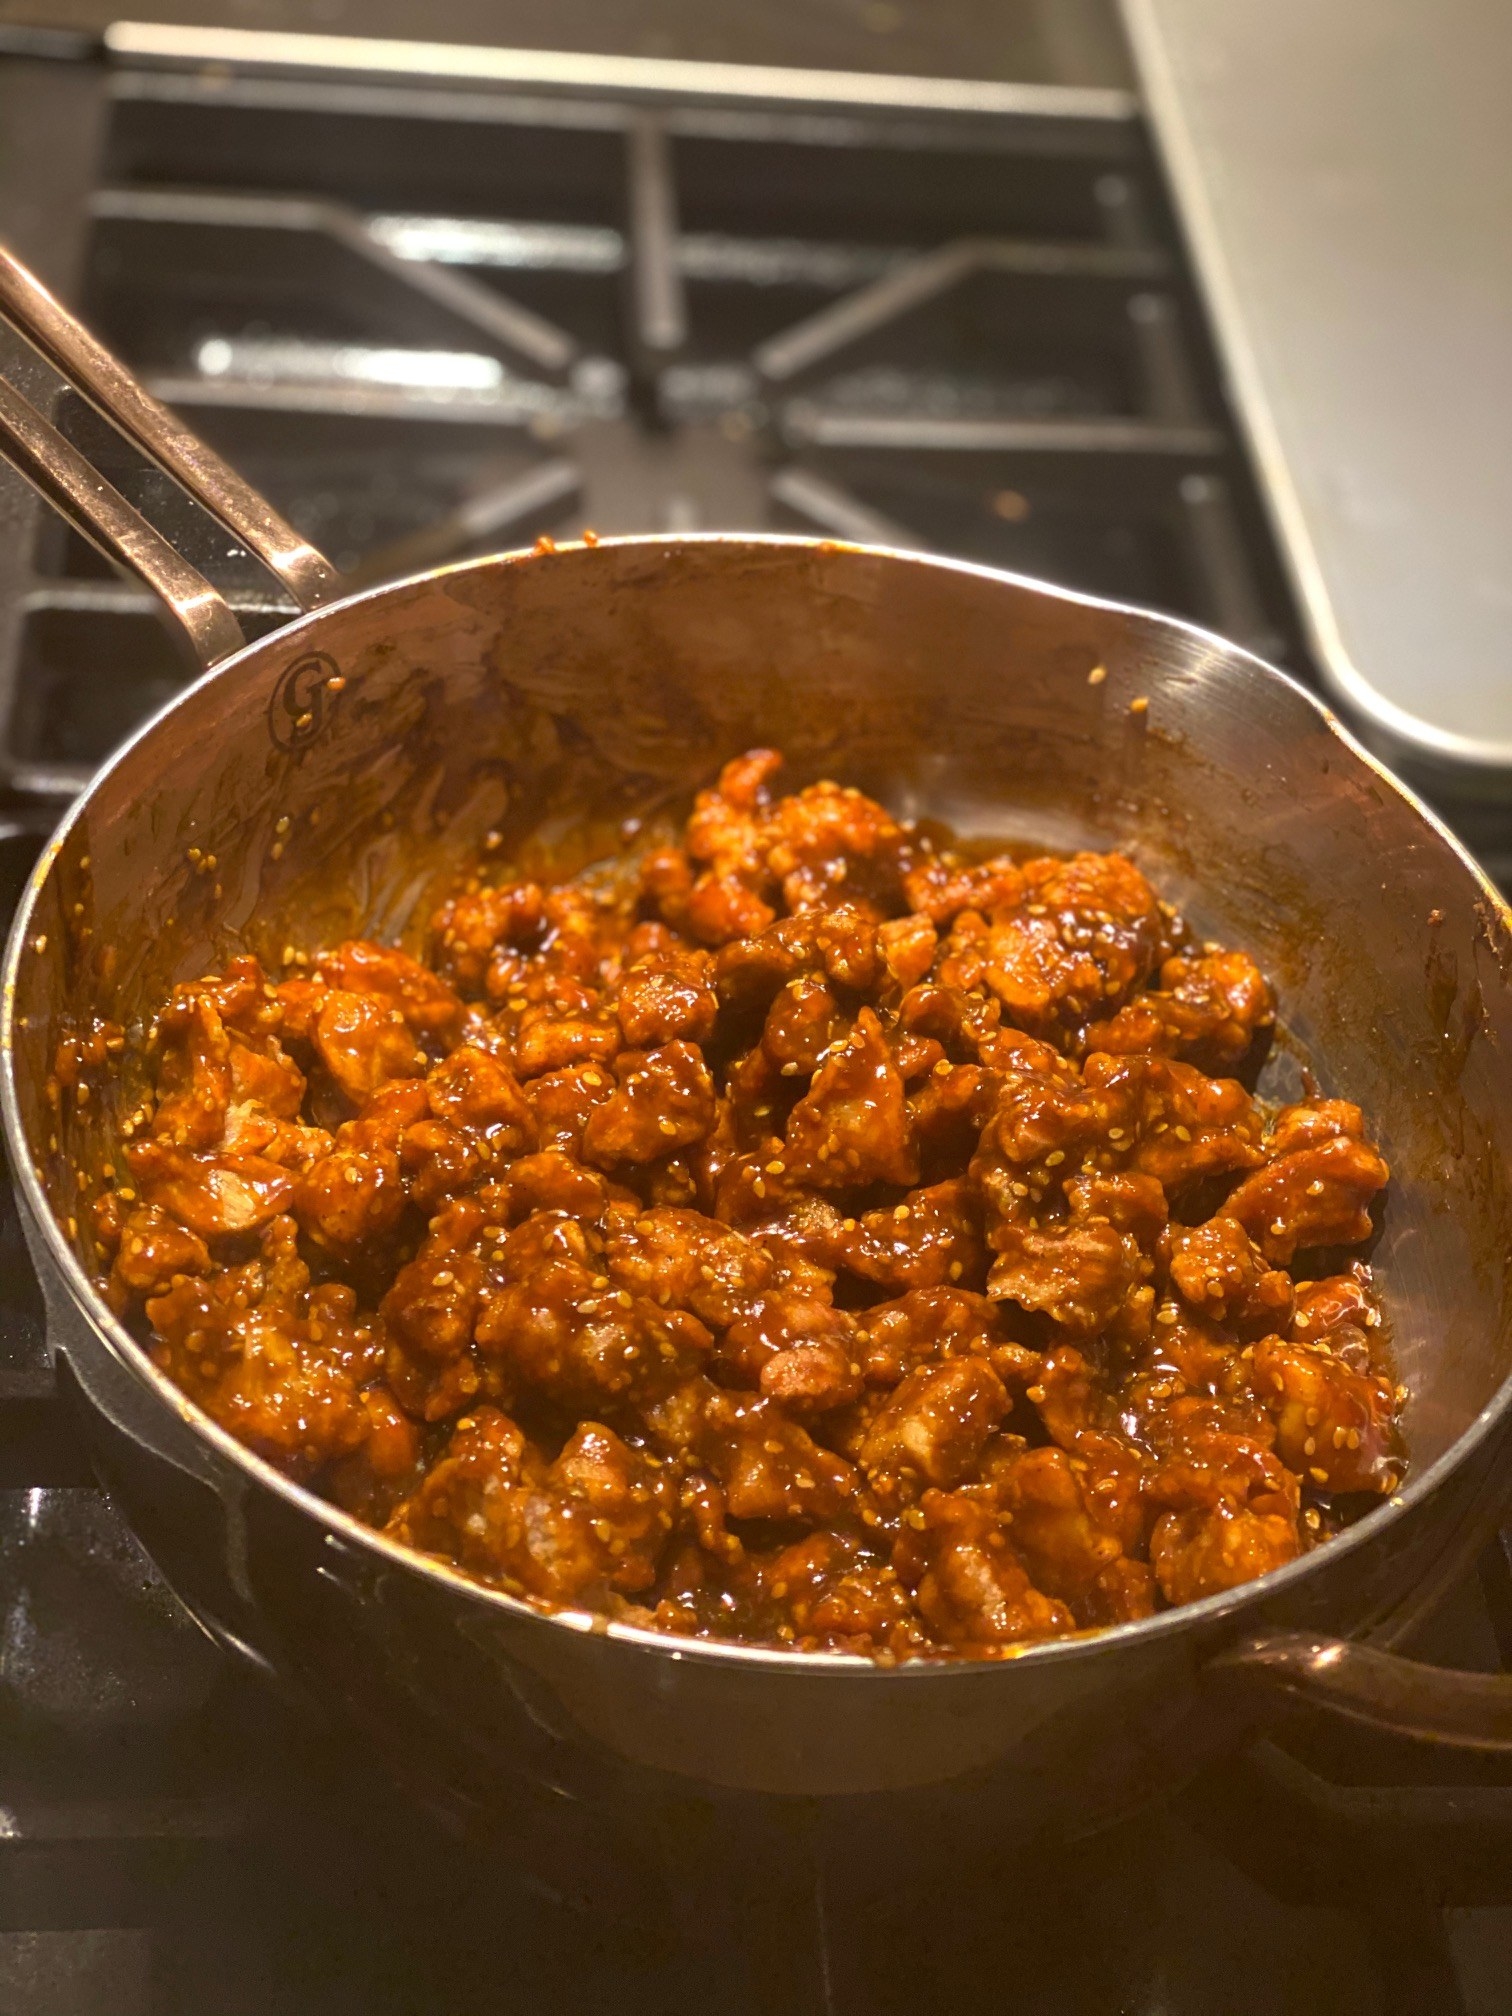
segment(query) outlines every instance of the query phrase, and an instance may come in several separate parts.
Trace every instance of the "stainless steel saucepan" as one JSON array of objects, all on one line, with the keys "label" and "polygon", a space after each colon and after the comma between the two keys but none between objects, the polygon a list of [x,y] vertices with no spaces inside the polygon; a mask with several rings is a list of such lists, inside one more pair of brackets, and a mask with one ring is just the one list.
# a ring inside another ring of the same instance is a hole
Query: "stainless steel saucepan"
[{"label": "stainless steel saucepan", "polygon": [[[91,401],[281,576],[305,614],[246,646],[225,603],[11,390],[0,396],[4,450],[99,546],[158,590],[206,672],[103,767],[40,858],[9,939],[1,1016],[4,1122],[61,1385],[81,1407],[102,1474],[174,1589],[216,1639],[311,1690],[418,1770],[483,1802],[521,1773],[571,1791],[602,1777],[836,1798],[970,1788],[1027,1827],[1106,1814],[1187,1773],[1281,1695],[1449,1744],[1512,1749],[1512,1681],[1422,1667],[1390,1649],[1487,1537],[1505,1498],[1512,1413],[1512,945],[1505,906],[1455,841],[1297,685],[1241,650],[1187,625],[977,567],[830,542],[738,536],[620,540],[477,560],[346,598],[331,567],[130,379],[13,260],[1,261],[0,309]],[[1264,1082],[1292,1090],[1304,1065],[1375,1118],[1394,1173],[1374,1262],[1392,1317],[1412,1466],[1402,1490],[1329,1545],[1243,1588],[1095,1636],[1039,1646],[1005,1662],[902,1666],[696,1643],[573,1615],[549,1617],[406,1552],[276,1473],[195,1410],[102,1302],[76,1170],[102,1158],[121,1105],[49,1100],[49,1066],[63,1026],[96,1013],[137,1028],[169,985],[248,947],[275,963],[346,931],[401,936],[484,837],[610,822],[685,796],[733,752],[759,741],[788,751],[794,780],[833,773],[909,813],[1058,846],[1126,847],[1206,933],[1249,948],[1277,982],[1287,1023]]]}]

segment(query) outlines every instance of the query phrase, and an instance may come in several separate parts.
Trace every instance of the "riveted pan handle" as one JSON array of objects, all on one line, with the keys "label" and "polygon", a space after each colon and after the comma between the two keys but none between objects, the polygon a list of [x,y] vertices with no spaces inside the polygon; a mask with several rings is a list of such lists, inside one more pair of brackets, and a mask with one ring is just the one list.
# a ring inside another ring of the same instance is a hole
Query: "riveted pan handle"
[{"label": "riveted pan handle", "polygon": [[1289,1700],[1368,1728],[1470,1752],[1512,1755],[1512,1676],[1440,1668],[1360,1643],[1295,1631],[1257,1635],[1215,1658],[1206,1669],[1210,1682],[1252,1694],[1262,1703]]},{"label": "riveted pan handle", "polygon": [[[337,598],[344,590],[336,570],[245,481],[141,386],[115,357],[6,249],[0,246],[0,315],[113,425],[175,481],[283,582],[301,609],[311,609]],[[225,601],[23,396],[7,385],[0,388],[0,451],[79,532],[156,593],[184,634],[196,660],[205,670],[242,645],[242,632]]]}]

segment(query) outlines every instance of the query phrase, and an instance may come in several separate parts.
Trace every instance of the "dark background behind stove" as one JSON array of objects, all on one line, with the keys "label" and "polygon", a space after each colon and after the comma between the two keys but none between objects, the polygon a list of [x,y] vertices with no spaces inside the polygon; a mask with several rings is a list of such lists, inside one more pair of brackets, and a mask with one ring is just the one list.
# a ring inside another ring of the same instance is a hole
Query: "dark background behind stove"
[{"label": "dark background behind stove", "polygon": [[[1308,669],[1156,171],[1137,120],[1010,131],[831,120],[826,134],[673,115],[631,138],[623,107],[469,122],[408,118],[400,106],[106,72],[89,40],[15,35],[0,62],[0,230],[346,565],[425,564],[426,526],[471,508],[479,547],[594,523],[604,531],[692,521],[880,531],[1182,610]],[[500,1851],[466,1849],[389,1796],[357,1757],[215,1654],[175,1607],[97,1490],[51,1385],[36,1296],[7,1193],[0,1201],[0,2011],[6,2016],[150,2016],[565,2009],[879,2012],[924,2006],[1176,2016],[1497,2016],[1512,2003],[1512,1792],[1503,1775],[1300,1728],[1203,1779],[1177,1803],[1033,1869],[956,1868],[907,1897],[871,1892],[849,1860],[741,1837],[713,1883],[661,1898],[647,1874],[530,1814]],[[430,8],[331,2],[167,9],[162,18],[1101,85],[1127,81],[1115,32],[1091,0],[909,6],[841,0],[716,9],[669,0],[538,9],[455,0]],[[37,514],[0,471],[0,908],[6,916],[38,840],[86,768],[182,677],[143,601]],[[405,410],[403,392],[341,401],[307,350],[279,380],[269,340],[445,349],[520,364],[462,316],[320,220],[247,211],[246,200],[335,199],[366,215],[509,219],[576,227],[524,265],[426,268],[526,302],[577,341],[578,363],[534,384],[525,416]],[[880,315],[866,347],[815,352],[806,373],[754,370],[763,343],[968,232],[1016,246],[911,317]],[[1423,1633],[1425,1655],[1487,1668],[1512,1664],[1512,1575],[1495,1549]],[[276,595],[123,456],[121,481],[221,572],[250,626],[276,620]],[[667,343],[655,319],[679,236],[687,335]],[[202,371],[205,343],[250,342],[254,370]],[[48,8],[48,28],[102,26],[105,11],[74,0]],[[64,401],[66,424],[99,443],[88,416]],[[47,374],[7,349],[36,394]]]}]

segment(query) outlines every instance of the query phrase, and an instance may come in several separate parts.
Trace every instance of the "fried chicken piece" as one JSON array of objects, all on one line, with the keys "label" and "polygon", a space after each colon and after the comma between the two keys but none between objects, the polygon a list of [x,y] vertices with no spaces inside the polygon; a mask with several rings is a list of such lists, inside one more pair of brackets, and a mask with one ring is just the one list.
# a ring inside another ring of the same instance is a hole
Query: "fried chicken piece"
[{"label": "fried chicken piece", "polygon": [[713,1034],[719,1005],[710,975],[708,954],[688,949],[667,949],[645,956],[623,973],[614,1002],[626,1046],[632,1049],[649,1049],[679,1038],[695,1043],[706,1043]]},{"label": "fried chicken piece", "polygon": [[427,1420],[442,1419],[477,1393],[479,1382],[469,1351],[485,1273],[476,1247],[485,1214],[474,1200],[458,1200],[436,1216],[415,1258],[399,1270],[379,1310],[392,1345],[387,1372],[392,1386],[407,1407]]},{"label": "fried chicken piece", "polygon": [[853,904],[839,904],[832,908],[778,919],[758,933],[724,944],[716,954],[712,968],[721,1005],[737,1014],[766,1009],[781,988],[796,978],[812,974],[858,992],[871,991],[886,974],[875,919]]},{"label": "fried chicken piece", "polygon": [[1369,1268],[1358,1261],[1344,1274],[1297,1284],[1290,1333],[1305,1342],[1319,1341],[1340,1328],[1367,1334],[1379,1326],[1381,1319]]},{"label": "fried chicken piece", "polygon": [[1156,1521],[1150,1540],[1150,1559],[1163,1595],[1172,1603],[1185,1603],[1236,1586],[1296,1558],[1300,1550],[1297,1480],[1270,1447],[1255,1434],[1233,1431],[1223,1424],[1234,1416],[1212,1402],[1190,1401],[1170,1406],[1156,1424],[1167,1446],[1146,1487],[1152,1505],[1169,1507]]},{"label": "fried chicken piece", "polygon": [[388,1524],[391,1536],[549,1604],[571,1604],[649,1587],[673,1523],[676,1484],[655,1458],[629,1448],[612,1430],[596,1422],[582,1422],[554,1462],[547,1466],[509,1416],[485,1406],[458,1424],[446,1454]]},{"label": "fried chicken piece", "polygon": [[760,1051],[781,1077],[810,1079],[827,1052],[847,1034],[851,1025],[829,981],[818,974],[803,974],[789,981],[776,993],[763,1025]]},{"label": "fried chicken piece", "polygon": [[772,1400],[724,1392],[711,1386],[700,1394],[694,1450],[722,1486],[730,1517],[740,1520],[779,1520],[812,1524],[833,1518],[855,1492],[855,1473],[845,1459],[820,1446]]},{"label": "fried chicken piece", "polygon": [[863,1335],[861,1360],[863,1375],[870,1386],[891,1387],[916,1367],[965,1352],[989,1356],[1001,1377],[1021,1385],[1040,1368],[1040,1355],[1004,1338],[998,1308],[979,1293],[950,1288],[910,1290],[897,1299],[868,1309],[858,1318]]},{"label": "fried chicken piece", "polygon": [[726,1374],[793,1408],[800,1416],[822,1412],[852,1402],[861,1392],[860,1337],[854,1318],[829,1304],[827,1295],[818,1301],[803,1291],[780,1289],[759,1294],[733,1321],[716,1346],[715,1361]]},{"label": "fried chicken piece", "polygon": [[1154,1177],[1168,1193],[1201,1179],[1254,1168],[1260,1160],[1260,1120],[1249,1094],[1233,1079],[1209,1079],[1194,1068],[1169,1058],[1091,1056],[1085,1061],[1084,1083],[1118,1112],[1127,1135],[1112,1139],[1121,1150],[1132,1145],[1128,1164],[1134,1171]]},{"label": "fried chicken piece", "polygon": [[999,1648],[1068,1633],[1076,1627],[1069,1607],[1036,1589],[1012,1548],[1000,1514],[988,1503],[966,1491],[947,1492],[927,1490],[916,1510],[918,1523],[903,1524],[893,1560],[904,1583],[914,1589],[917,1608],[936,1639],[949,1647],[981,1656]]},{"label": "fried chicken piece", "polygon": [[1173,1285],[1192,1309],[1220,1324],[1231,1324],[1243,1335],[1285,1330],[1291,1317],[1293,1294],[1291,1278],[1283,1271],[1267,1267],[1263,1256],[1236,1220],[1220,1216],[1195,1227],[1176,1227],[1170,1240],[1170,1272]]},{"label": "fried chicken piece", "polygon": [[862,1008],[847,1040],[831,1053],[788,1118],[784,1158],[791,1179],[824,1189],[861,1186],[878,1181],[908,1186],[918,1179],[917,1151],[910,1135],[905,1089],[874,1011]]},{"label": "fried chicken piece", "polygon": [[122,1224],[107,1290],[111,1307],[121,1314],[136,1301],[157,1295],[167,1289],[177,1276],[197,1276],[209,1273],[212,1259],[204,1241],[160,1208],[148,1205],[132,1209]]},{"label": "fried chicken piece", "polygon": [[404,1213],[406,1199],[398,1155],[389,1149],[363,1149],[338,1144],[326,1155],[315,1160],[295,1181],[290,1206],[302,1229],[320,1245],[337,1254],[352,1255],[392,1232]]},{"label": "fried chicken piece", "polygon": [[385,1387],[366,1387],[359,1396],[366,1422],[366,1434],[355,1449],[333,1460],[323,1481],[323,1490],[343,1509],[375,1526],[383,1527],[398,1503],[418,1485],[423,1475],[423,1443],[418,1427],[403,1411]]},{"label": "fried chicken piece", "polygon": [[1279,1266],[1288,1265],[1298,1249],[1359,1243],[1372,1234],[1370,1203],[1389,1180],[1390,1168],[1375,1149],[1363,1141],[1342,1135],[1282,1154],[1245,1178],[1230,1195],[1221,1214],[1240,1223],[1269,1261]]},{"label": "fried chicken piece", "polygon": [[1016,909],[1026,898],[1027,885],[1022,868],[1010,858],[1001,856],[974,863],[951,851],[940,853],[929,851],[903,878],[909,908],[926,916],[935,927],[949,925],[962,911],[969,910],[985,915]]},{"label": "fried chicken piece", "polygon": [[687,1308],[712,1329],[722,1330],[749,1313],[763,1292],[777,1283],[782,1273],[771,1253],[754,1239],[695,1210],[661,1207],[640,1213],[611,1236],[605,1248],[605,1268],[616,1283],[661,1305]]},{"label": "fried chicken piece", "polygon": [[396,1009],[413,1035],[443,1043],[456,1035],[465,1013],[460,997],[436,972],[397,948],[380,946],[367,941],[351,939],[318,960],[318,969],[333,988],[372,998],[380,1004]]},{"label": "fried chicken piece", "polygon": [[994,1498],[1009,1517],[1012,1543],[1037,1589],[1066,1603],[1080,1624],[1109,1623],[1152,1614],[1154,1592],[1149,1574],[1132,1574],[1117,1537],[1097,1515],[1096,1502],[1089,1493],[1085,1461],[1052,1447],[1022,1451],[994,1481]]},{"label": "fried chicken piece", "polygon": [[1268,1403],[1276,1421],[1276,1447],[1286,1465],[1319,1487],[1335,1493],[1384,1493],[1394,1488],[1401,1471],[1393,1446],[1394,1390],[1390,1380],[1352,1369],[1324,1343],[1296,1343],[1269,1336],[1255,1347],[1251,1367],[1256,1392]]},{"label": "fried chicken piece", "polygon": [[426,1064],[425,1054],[418,1049],[399,1008],[385,1006],[368,996],[328,987],[315,1014],[311,1033],[314,1049],[336,1085],[354,1106],[359,1106],[393,1080],[422,1075]]},{"label": "fried chicken piece", "polygon": [[1071,1336],[1092,1336],[1112,1323],[1147,1279],[1151,1268],[1135,1240],[1106,1221],[1091,1220],[1082,1223],[1062,1222],[1037,1228],[1019,1224],[1000,1224],[989,1236],[997,1255],[986,1281],[988,1295],[1046,1315]]},{"label": "fried chicken piece", "polygon": [[1263,1511],[1221,1500],[1215,1507],[1165,1513],[1156,1524],[1150,1543],[1151,1561],[1160,1590],[1170,1604],[1181,1605],[1239,1586],[1294,1560],[1301,1551],[1295,1516],[1283,1511]]},{"label": "fried chicken piece", "polygon": [[478,1351],[488,1361],[507,1392],[528,1392],[578,1412],[641,1406],[668,1391],[704,1361],[712,1343],[710,1331],[687,1309],[665,1308],[650,1296],[611,1286],[602,1235],[559,1212],[537,1212],[497,1243],[489,1261],[473,1332]]},{"label": "fried chicken piece", "polygon": [[427,1099],[432,1117],[487,1141],[496,1158],[514,1157],[535,1147],[536,1130],[534,1117],[515,1076],[503,1062],[478,1047],[464,1044],[454,1049],[430,1070],[426,1083]]},{"label": "fried chicken piece", "polygon": [[442,977],[468,998],[475,999],[481,993],[493,954],[500,945],[523,946],[537,939],[545,924],[544,893],[537,883],[526,880],[495,889],[477,888],[465,890],[440,907],[432,921],[434,956]]},{"label": "fried chicken piece", "polygon": [[1143,1251],[1151,1254],[1160,1243],[1168,1223],[1168,1209],[1163,1188],[1153,1177],[1139,1174],[1093,1175],[1069,1179],[1063,1188],[1074,1220],[1083,1223],[1107,1222],[1118,1232],[1133,1238]]},{"label": "fried chicken piece", "polygon": [[907,834],[881,806],[854,788],[823,781],[779,800],[766,816],[760,832],[768,873],[781,885],[782,899],[790,913],[826,908],[837,893],[883,917],[900,906],[903,895],[903,872],[911,854]]},{"label": "fried chicken piece", "polygon": [[966,1481],[974,1472],[984,1447],[1009,1410],[1009,1394],[986,1356],[962,1355],[921,1367],[905,1376],[871,1421],[860,1444],[859,1463],[875,1487],[888,1473],[913,1476],[945,1488]]},{"label": "fried chicken piece", "polygon": [[350,1454],[365,1439],[371,1425],[359,1398],[359,1378],[371,1371],[371,1331],[351,1317],[352,1291],[337,1287],[335,1303],[304,1305],[310,1274],[296,1257],[293,1220],[276,1218],[264,1232],[261,1257],[209,1278],[181,1273],[164,1292],[148,1300],[145,1312],[156,1334],[153,1358],[222,1428],[293,1476],[307,1479],[333,1458]]},{"label": "fried chicken piece", "polygon": [[615,1096],[616,1082],[613,1073],[599,1066],[584,1063],[532,1079],[522,1085],[522,1093],[535,1122],[537,1138],[542,1149],[555,1148],[581,1160],[584,1133],[593,1114]]},{"label": "fried chicken piece", "polygon": [[1257,1033],[1275,1023],[1275,1000],[1268,983],[1248,955],[1235,951],[1215,951],[1198,957],[1176,956],[1166,960],[1159,973],[1160,989],[1137,995],[1110,1019],[1094,1022],[1085,1032],[1084,1047],[1087,1052],[1160,1054],[1179,1058],[1205,1071],[1222,1071],[1241,1062],[1251,1050]]},{"label": "fried chicken piece", "polygon": [[515,1225],[537,1211],[558,1211],[586,1223],[602,1225],[614,1204],[626,1206],[632,1214],[639,1209],[639,1200],[610,1183],[600,1172],[586,1168],[564,1149],[552,1148],[513,1159],[501,1174],[479,1188],[478,1201],[485,1206],[492,1224]]},{"label": "fried chicken piece", "polygon": [[998,1101],[1000,1082],[996,1075],[976,1064],[952,1064],[947,1060],[929,1070],[916,1087],[911,1085],[908,1097],[909,1121],[920,1151],[924,1178],[949,1176],[971,1160],[977,1151],[983,1129]]},{"label": "fried chicken piece", "polygon": [[157,1140],[129,1143],[124,1155],[134,1182],[146,1203],[158,1208],[203,1240],[259,1230],[288,1208],[294,1188],[292,1176],[278,1164],[257,1155],[196,1155]]},{"label": "fried chicken piece", "polygon": [[1355,1103],[1340,1099],[1309,1099],[1280,1108],[1268,1129],[1265,1143],[1268,1159],[1274,1160],[1300,1149],[1319,1146],[1335,1138],[1365,1140],[1364,1114]]},{"label": "fried chicken piece", "polygon": [[971,1288],[981,1284],[985,1266],[979,1207],[969,1185],[959,1178],[907,1193],[900,1203],[863,1214],[843,1239],[843,1266],[851,1273],[893,1291],[934,1288],[961,1282]]},{"label": "fried chicken piece", "polygon": [[1102,1426],[1099,1385],[1092,1364],[1082,1351],[1069,1344],[1058,1344],[1045,1354],[1036,1383],[1028,1388],[1027,1397],[1036,1408],[1047,1432],[1062,1448],[1074,1449],[1082,1432]]},{"label": "fried chicken piece", "polygon": [[167,1144],[190,1151],[210,1148],[221,1139],[231,1095],[230,1039],[214,1006],[203,989],[179,987],[158,1019],[159,1056],[154,1134]]},{"label": "fried chicken piece", "polygon": [[775,888],[766,857],[763,826],[771,801],[769,782],[783,761],[774,750],[753,750],[725,765],[715,786],[698,794],[684,835],[685,849],[662,849],[647,857],[642,868],[642,885],[667,921],[704,943],[716,946],[761,932],[773,920]]},{"label": "fried chicken piece", "polygon": [[978,914],[969,910],[958,917],[946,951],[965,955],[959,978],[974,985],[973,965],[1002,1003],[1007,1019],[1036,1035],[1075,1030],[1099,1012],[1118,1007],[1146,979],[1167,946],[1167,929],[1153,890],[1132,863],[1120,855],[1079,854],[1066,861],[1045,859],[1023,864],[1024,900],[990,913],[985,934],[962,930],[963,919]]},{"label": "fried chicken piece", "polygon": [[1054,1203],[1045,1205],[1046,1193],[1055,1194],[1063,1179],[1093,1166],[1099,1151],[1106,1143],[1108,1161],[1118,1160],[1128,1137],[1128,1116],[1122,1103],[1080,1083],[1073,1065],[1038,1045],[997,1075],[998,1096],[967,1170],[968,1180],[983,1198],[988,1244],[997,1246],[1000,1236],[1014,1240],[1010,1228],[1037,1229],[1035,1221],[1054,1213]]},{"label": "fried chicken piece", "polygon": [[650,1051],[625,1051],[614,1062],[617,1090],[591,1113],[582,1131],[582,1159],[604,1169],[620,1163],[645,1164],[703,1140],[715,1121],[714,1084],[699,1048],[679,1039]]},{"label": "fried chicken piece", "polygon": [[759,1633],[808,1648],[867,1654],[885,1651],[898,1658],[925,1648],[927,1641],[910,1596],[890,1563],[868,1554],[856,1537],[829,1532],[809,1534],[753,1564],[743,1592],[749,1622]]}]

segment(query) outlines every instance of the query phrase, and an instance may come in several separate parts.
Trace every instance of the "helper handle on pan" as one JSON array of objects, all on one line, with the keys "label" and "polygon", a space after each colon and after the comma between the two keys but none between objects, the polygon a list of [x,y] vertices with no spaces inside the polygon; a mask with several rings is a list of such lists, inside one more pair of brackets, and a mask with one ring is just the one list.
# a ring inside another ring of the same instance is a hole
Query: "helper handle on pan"
[{"label": "helper handle on pan", "polygon": [[1369,1728],[1467,1751],[1512,1754],[1512,1676],[1431,1666],[1372,1646],[1301,1631],[1259,1634],[1214,1659],[1206,1670],[1212,1681],[1228,1688],[1240,1687],[1262,1701],[1284,1698]]},{"label": "helper handle on pan", "polygon": [[[281,580],[301,609],[312,609],[338,598],[344,589],[336,570],[245,481],[141,386],[9,250],[0,245],[0,315],[115,427],[174,480]],[[160,594],[187,634],[198,661],[207,669],[244,641],[225,603],[18,393],[8,387],[0,419],[0,449],[84,535]]]}]

